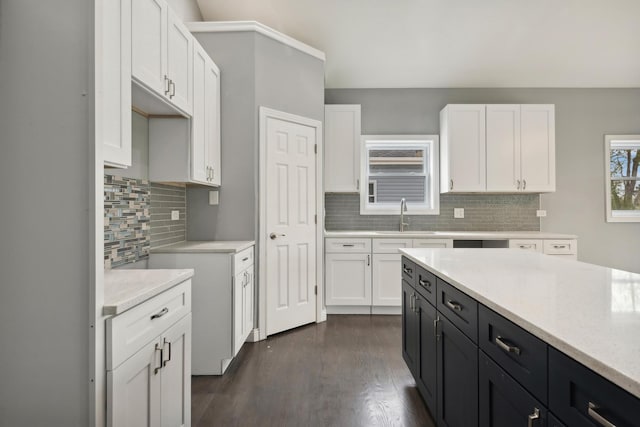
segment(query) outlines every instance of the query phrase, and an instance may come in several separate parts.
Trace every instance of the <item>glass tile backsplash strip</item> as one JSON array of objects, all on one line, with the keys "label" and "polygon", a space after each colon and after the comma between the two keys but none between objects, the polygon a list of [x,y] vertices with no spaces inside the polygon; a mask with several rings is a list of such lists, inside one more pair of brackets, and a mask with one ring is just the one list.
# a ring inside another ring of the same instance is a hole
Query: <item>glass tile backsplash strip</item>
[{"label": "glass tile backsplash strip", "polygon": [[150,185],[148,180],[134,179],[110,175],[104,175],[104,268],[107,269],[148,258],[150,245]]}]

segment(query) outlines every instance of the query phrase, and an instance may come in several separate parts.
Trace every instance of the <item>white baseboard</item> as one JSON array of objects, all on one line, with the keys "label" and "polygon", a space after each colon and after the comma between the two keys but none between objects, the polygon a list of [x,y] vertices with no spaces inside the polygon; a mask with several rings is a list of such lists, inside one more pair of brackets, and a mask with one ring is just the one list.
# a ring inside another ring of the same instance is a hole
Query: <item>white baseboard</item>
[{"label": "white baseboard", "polygon": [[371,311],[373,315],[401,315],[402,313],[402,308],[398,306],[373,306]]},{"label": "white baseboard", "polygon": [[258,328],[254,328],[250,333],[247,338],[246,342],[257,342],[261,340],[260,337],[259,330]]},{"label": "white baseboard", "polygon": [[327,314],[350,314],[367,315],[371,315],[371,306],[327,306],[326,308]]}]

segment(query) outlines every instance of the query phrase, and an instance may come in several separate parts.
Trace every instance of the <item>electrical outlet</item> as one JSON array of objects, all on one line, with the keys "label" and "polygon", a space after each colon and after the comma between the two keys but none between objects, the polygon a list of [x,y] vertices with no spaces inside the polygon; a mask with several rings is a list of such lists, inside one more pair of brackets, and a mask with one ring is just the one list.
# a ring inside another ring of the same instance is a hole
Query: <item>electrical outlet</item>
[{"label": "electrical outlet", "polygon": [[217,191],[209,191],[209,205],[218,205],[219,203],[219,192]]},{"label": "electrical outlet", "polygon": [[458,218],[459,219],[464,218],[464,208],[454,208],[454,218]]},{"label": "electrical outlet", "polygon": [[547,214],[546,210],[537,210],[536,212],[536,216],[539,217],[546,217],[547,215]]},{"label": "electrical outlet", "polygon": [[178,210],[172,210],[171,213],[171,220],[178,220],[180,219],[180,215]]}]

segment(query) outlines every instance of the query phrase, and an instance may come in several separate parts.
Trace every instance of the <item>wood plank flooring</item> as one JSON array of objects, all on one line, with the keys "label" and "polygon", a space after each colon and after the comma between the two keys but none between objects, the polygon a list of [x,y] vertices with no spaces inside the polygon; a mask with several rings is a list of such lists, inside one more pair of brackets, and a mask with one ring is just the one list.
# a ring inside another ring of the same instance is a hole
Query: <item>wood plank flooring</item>
[{"label": "wood plank flooring", "polygon": [[360,316],[330,315],[326,323],[310,325],[270,337],[264,341],[256,343],[246,343],[224,376],[204,376],[192,377],[192,425],[197,427],[220,426],[419,426],[434,427],[435,423],[426,409],[411,375],[402,358],[401,351],[401,316]]}]

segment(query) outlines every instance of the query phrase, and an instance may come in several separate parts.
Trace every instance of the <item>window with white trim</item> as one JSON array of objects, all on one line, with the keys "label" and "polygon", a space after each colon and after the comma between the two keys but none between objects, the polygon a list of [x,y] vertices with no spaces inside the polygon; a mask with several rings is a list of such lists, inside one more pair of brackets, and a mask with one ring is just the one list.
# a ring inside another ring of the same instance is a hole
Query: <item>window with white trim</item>
[{"label": "window with white trim", "polygon": [[379,135],[362,136],[362,158],[361,182],[368,184],[361,187],[361,214],[384,215],[399,215],[400,201],[404,197],[407,207],[406,215],[427,214],[438,215],[439,209],[438,135],[401,135],[397,136]]},{"label": "window with white trim", "polygon": [[605,135],[606,197],[606,216],[608,222],[640,222],[640,135]]}]

